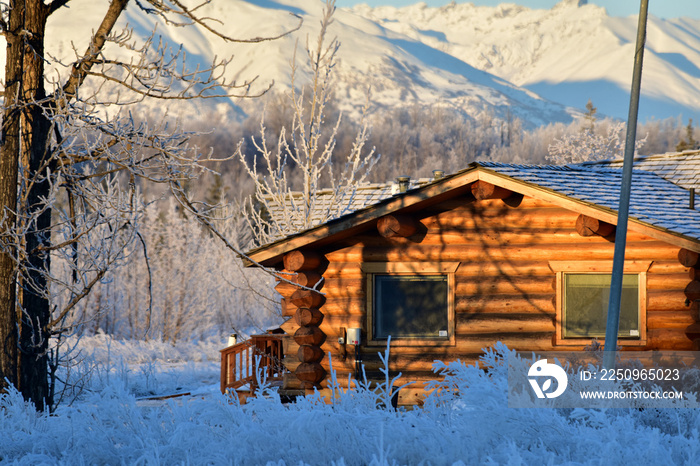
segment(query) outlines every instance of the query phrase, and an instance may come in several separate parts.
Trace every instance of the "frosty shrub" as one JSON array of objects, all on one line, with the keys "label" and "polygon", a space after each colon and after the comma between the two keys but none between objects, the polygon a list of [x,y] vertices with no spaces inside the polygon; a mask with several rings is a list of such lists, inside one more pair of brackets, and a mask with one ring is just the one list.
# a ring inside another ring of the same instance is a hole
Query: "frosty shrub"
[{"label": "frosty shrub", "polygon": [[[61,405],[52,416],[36,413],[14,390],[0,396],[0,461],[5,463],[124,464],[273,464],[277,465],[512,464],[697,464],[700,459],[698,415],[692,410],[598,410],[508,409],[506,395],[508,349],[500,343],[486,350],[476,366],[456,362],[435,364],[443,379],[435,384],[423,407],[407,411],[378,408],[371,402],[377,394],[364,392],[362,387],[352,391],[340,391],[333,405],[314,395],[286,405],[270,390],[240,406],[235,398],[214,395],[175,399],[159,404],[143,405],[118,376],[73,406]],[[114,344],[112,356],[135,349]],[[128,368],[131,377],[145,377],[132,367]]]}]

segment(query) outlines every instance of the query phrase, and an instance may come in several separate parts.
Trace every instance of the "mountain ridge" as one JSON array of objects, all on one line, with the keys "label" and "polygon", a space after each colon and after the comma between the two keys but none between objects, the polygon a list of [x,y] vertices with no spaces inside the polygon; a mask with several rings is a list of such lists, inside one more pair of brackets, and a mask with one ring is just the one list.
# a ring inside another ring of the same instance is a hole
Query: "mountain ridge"
[{"label": "mountain ridge", "polygon": [[[452,3],[439,7],[429,7],[423,3],[401,8],[357,6],[350,10],[386,27],[442,50],[477,68],[482,69],[553,101],[580,108],[590,99],[597,104],[600,113],[619,118],[626,118],[627,114],[637,29],[637,15],[621,18],[607,16],[605,8],[575,0],[564,0],[548,10],[531,9],[513,4],[502,4],[496,7],[482,7],[467,3]],[[640,120],[681,115],[697,118],[700,105],[700,70],[695,64],[700,62],[700,21],[687,18],[665,20],[650,16],[648,22],[640,111]]]},{"label": "mountain ridge", "polygon": [[[371,103],[376,111],[415,106],[443,106],[474,120],[484,112],[498,119],[520,118],[527,128],[557,122],[570,123],[590,97],[601,113],[625,119],[631,74],[636,18],[609,18],[604,9],[581,0],[564,0],[549,10],[534,10],[513,4],[502,4],[496,7],[478,7],[468,3],[453,3],[440,7],[429,7],[423,3],[401,8],[360,6],[337,9],[330,33],[341,41],[337,78],[338,107],[355,116],[366,101],[367,88],[371,88]],[[301,30],[275,41],[256,44],[220,43],[199,26],[175,27],[131,4],[117,26],[123,29],[129,22],[135,38],[144,39],[152,30],[175,47],[184,43],[188,67],[204,66],[216,57],[235,56],[227,79],[240,81],[258,77],[251,90],[258,93],[274,82],[273,93],[285,92],[290,86],[290,64],[298,40],[298,62],[304,57],[302,45],[307,37],[315,41],[324,4],[318,0],[244,0],[236,2],[213,2],[201,11],[219,26],[239,38],[274,36],[294,28],[300,15],[304,20]],[[681,115],[697,118],[700,102],[700,33],[700,21],[685,18],[669,21],[650,18],[640,119]],[[86,49],[90,28],[96,25],[107,6],[91,0],[71,0],[72,9],[63,8],[50,17],[47,32],[48,65],[64,76],[75,53]],[[171,103],[166,109],[185,118],[202,118],[212,111],[238,120],[258,102],[218,98],[187,106]],[[163,112],[160,101],[143,106],[144,111]],[[113,46],[105,53],[123,56],[126,52]],[[299,67],[298,81],[308,80],[308,71]],[[5,48],[0,46],[0,59],[4,59]]]}]

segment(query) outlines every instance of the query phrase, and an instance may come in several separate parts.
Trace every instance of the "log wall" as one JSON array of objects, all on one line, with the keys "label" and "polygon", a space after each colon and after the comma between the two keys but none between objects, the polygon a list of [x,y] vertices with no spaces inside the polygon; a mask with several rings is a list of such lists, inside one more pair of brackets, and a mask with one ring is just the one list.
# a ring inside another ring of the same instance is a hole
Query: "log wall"
[{"label": "log wall", "polygon": [[[412,214],[418,226],[411,231],[394,227],[392,232],[409,231],[409,236],[391,235],[372,229],[320,251],[327,263],[323,271],[325,301],[320,311],[324,316],[316,326],[326,337],[320,348],[326,356],[318,362],[327,372],[330,368],[327,355],[330,351],[340,382],[345,381],[354,368],[353,350],[337,342],[347,328],[359,327],[363,329],[363,344],[368,339],[366,279],[361,264],[373,262],[400,262],[447,261],[460,263],[455,275],[455,343],[451,346],[391,346],[391,373],[403,372],[402,380],[424,381],[434,377],[431,369],[434,359],[473,361],[482,353],[482,349],[500,341],[517,350],[579,350],[584,346],[555,346],[556,275],[549,266],[549,261],[613,261],[614,238],[597,234],[581,235],[581,221],[578,214],[545,202],[526,197],[512,208],[500,199],[475,200],[473,196],[460,199],[453,199]],[[630,232],[627,239],[626,260],[652,261],[647,274],[647,345],[628,349],[666,349],[691,350],[700,345],[700,323],[695,334],[692,307],[687,305],[685,291],[691,282],[697,283],[695,267],[682,264],[689,262],[688,253],[679,258],[679,248],[638,233]],[[362,358],[369,376],[379,376],[379,360],[376,353],[384,348],[362,346]],[[292,336],[302,326],[291,318],[283,327]],[[299,345],[290,340],[284,354],[297,354]],[[286,305],[284,314],[292,318],[297,308]],[[292,371],[299,362],[289,358],[284,361]]]}]

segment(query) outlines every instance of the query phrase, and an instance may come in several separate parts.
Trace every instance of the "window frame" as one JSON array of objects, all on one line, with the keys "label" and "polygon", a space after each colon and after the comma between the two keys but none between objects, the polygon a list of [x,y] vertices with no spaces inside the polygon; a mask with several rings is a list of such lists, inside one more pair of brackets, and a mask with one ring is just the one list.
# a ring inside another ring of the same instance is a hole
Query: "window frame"
[{"label": "window frame", "polygon": [[[594,338],[602,344],[606,341],[604,337],[564,337],[564,309],[565,305],[564,278],[565,274],[612,274],[612,261],[549,261],[550,268],[556,274],[555,285],[556,298],[555,339],[555,345],[587,346]],[[639,329],[640,333],[639,338],[618,338],[618,346],[645,346],[647,342],[647,273],[653,261],[632,261],[624,261],[624,274],[634,274],[638,276]]]},{"label": "window frame", "polygon": [[430,276],[443,275],[447,277],[447,328],[448,334],[447,338],[428,338],[424,337],[398,338],[391,337],[391,346],[452,346],[456,345],[455,328],[455,273],[460,264],[459,262],[374,262],[362,264],[361,269],[365,276],[366,292],[366,313],[367,317],[366,324],[367,346],[386,347],[387,339],[374,339],[374,320],[376,313],[374,306],[374,275],[380,275]]}]

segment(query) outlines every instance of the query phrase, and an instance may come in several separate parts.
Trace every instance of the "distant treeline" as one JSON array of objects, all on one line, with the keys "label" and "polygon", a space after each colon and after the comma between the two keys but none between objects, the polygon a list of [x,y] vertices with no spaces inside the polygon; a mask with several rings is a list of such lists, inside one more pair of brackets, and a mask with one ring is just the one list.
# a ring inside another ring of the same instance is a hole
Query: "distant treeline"
[{"label": "distant treeline", "polygon": [[[475,119],[467,119],[456,111],[439,106],[427,107],[415,106],[370,114],[371,130],[367,150],[373,147],[382,157],[370,175],[372,182],[384,182],[392,180],[397,176],[430,177],[433,170],[439,169],[449,173],[465,168],[471,161],[484,160],[512,163],[546,164],[549,146],[564,135],[587,130],[592,126],[595,133],[606,134],[615,121],[607,119],[592,120],[585,117],[569,124],[555,123],[527,131],[519,118],[499,119],[484,111]],[[252,112],[243,123],[231,124],[209,119],[196,125],[197,129],[208,131],[193,139],[202,147],[211,147],[216,154],[230,154],[240,142],[246,156],[252,159],[257,154],[251,138],[260,139],[262,111]],[[662,120],[654,120],[638,125],[637,139],[647,138],[639,153],[647,155],[690,149],[696,147],[700,134],[692,124],[679,118],[670,118]],[[233,197],[249,193],[252,186],[235,158],[216,167],[222,174],[222,179],[201,184],[201,190],[215,183]],[[289,107],[280,97],[270,97],[265,108],[264,123],[268,145],[275,144],[282,128],[290,123],[292,117]],[[336,153],[342,155],[350,151],[359,123],[343,115],[336,141]],[[326,126],[331,126],[338,118],[339,112],[331,103],[327,112]],[[294,168],[289,166],[290,176],[294,179]]]}]

